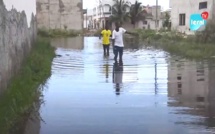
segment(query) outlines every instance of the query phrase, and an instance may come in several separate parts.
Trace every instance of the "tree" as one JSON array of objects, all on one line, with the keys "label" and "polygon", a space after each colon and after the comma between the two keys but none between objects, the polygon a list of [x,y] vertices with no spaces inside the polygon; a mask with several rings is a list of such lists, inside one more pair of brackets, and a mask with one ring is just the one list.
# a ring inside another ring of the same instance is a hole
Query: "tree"
[{"label": "tree", "polygon": [[166,26],[169,30],[171,26],[170,23],[171,25],[170,20],[170,16],[168,12],[166,12],[164,18],[163,27],[166,28]]},{"label": "tree", "polygon": [[110,21],[113,22],[121,22],[119,23],[123,24],[123,22],[128,21],[129,17],[129,11],[128,13],[126,9],[129,8],[128,2],[126,2],[123,0],[114,0],[115,3],[112,8],[112,15],[110,17]]},{"label": "tree", "polygon": [[135,29],[136,22],[141,21],[139,20],[144,20],[145,18],[145,13],[147,12],[143,12],[146,10],[143,11],[141,5],[143,3],[141,3],[137,1],[136,0],[135,4],[132,5],[130,9],[130,16],[131,22],[133,25]]}]

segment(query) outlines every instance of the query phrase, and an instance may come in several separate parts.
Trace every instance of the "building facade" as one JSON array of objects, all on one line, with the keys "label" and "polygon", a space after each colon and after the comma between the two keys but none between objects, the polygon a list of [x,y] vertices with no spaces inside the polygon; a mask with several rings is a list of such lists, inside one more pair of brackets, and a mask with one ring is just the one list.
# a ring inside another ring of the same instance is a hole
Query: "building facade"
[{"label": "building facade", "polygon": [[189,34],[193,34],[195,32],[190,31],[190,15],[196,13],[200,13],[200,14],[205,11],[209,12],[209,19],[212,19],[212,15],[213,17],[215,13],[215,5],[214,7],[215,2],[214,2],[215,0],[170,0],[171,16],[172,30],[176,30],[183,33]]},{"label": "building facade", "polygon": [[36,0],[36,4],[37,8],[36,7],[37,16],[38,28],[55,29],[61,29],[78,30],[82,30],[83,28],[83,15],[82,4],[82,0]]},{"label": "building facade", "polygon": [[[157,29],[161,29],[162,27],[162,22],[163,24],[161,13],[161,6],[144,6],[143,9],[144,10],[147,12],[147,15],[145,20],[140,20],[137,24],[137,28],[140,29],[149,29],[156,30],[156,18],[157,20]],[[156,16],[156,7],[157,9],[157,19]]]},{"label": "building facade", "polygon": [[[101,1],[97,3],[93,9],[89,9],[88,12],[91,13],[87,15],[91,18],[87,17],[92,20],[88,21],[88,22],[93,25],[91,27],[94,29],[99,29],[104,27],[106,23],[113,27],[110,23],[109,18],[112,14],[112,6],[114,5],[114,1],[112,0],[101,0]],[[140,29],[156,29],[156,7],[157,9],[158,15],[157,13],[158,25],[158,29],[162,28],[162,22],[163,24],[161,17],[161,6],[143,6],[143,10],[146,10],[147,12],[147,16],[145,20],[141,20],[135,24],[135,28]],[[134,27],[129,20],[127,23],[126,21],[123,25],[127,30],[134,29]],[[131,11],[130,10],[130,6],[135,3],[136,0],[128,0],[127,3],[128,3],[127,12]],[[83,22],[86,23],[86,22],[87,21]]]}]

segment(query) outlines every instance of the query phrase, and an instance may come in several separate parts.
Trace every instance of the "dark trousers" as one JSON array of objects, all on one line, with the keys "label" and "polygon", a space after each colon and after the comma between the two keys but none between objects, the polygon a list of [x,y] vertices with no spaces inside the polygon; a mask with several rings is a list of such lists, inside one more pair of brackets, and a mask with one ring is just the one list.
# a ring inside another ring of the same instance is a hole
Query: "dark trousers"
[{"label": "dark trousers", "polygon": [[123,47],[114,46],[114,55],[115,55],[114,59],[116,62],[119,54],[119,60],[122,61],[123,51]]},{"label": "dark trousers", "polygon": [[104,55],[109,55],[109,51],[110,45],[107,45],[103,44]]}]

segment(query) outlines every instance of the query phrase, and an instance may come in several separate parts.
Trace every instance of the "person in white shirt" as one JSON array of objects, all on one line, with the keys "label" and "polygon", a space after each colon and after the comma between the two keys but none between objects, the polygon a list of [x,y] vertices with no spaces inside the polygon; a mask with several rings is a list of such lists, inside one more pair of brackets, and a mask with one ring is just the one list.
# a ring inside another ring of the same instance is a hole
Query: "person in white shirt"
[{"label": "person in white shirt", "polygon": [[127,31],[119,25],[119,23],[114,24],[116,25],[116,27],[113,31],[112,36],[112,41],[114,49],[114,53],[115,57],[114,58],[115,62],[117,62],[118,55],[119,53],[119,60],[121,64],[123,60],[122,61],[123,51],[124,45],[123,41],[123,37],[124,33],[130,34],[134,34]]}]

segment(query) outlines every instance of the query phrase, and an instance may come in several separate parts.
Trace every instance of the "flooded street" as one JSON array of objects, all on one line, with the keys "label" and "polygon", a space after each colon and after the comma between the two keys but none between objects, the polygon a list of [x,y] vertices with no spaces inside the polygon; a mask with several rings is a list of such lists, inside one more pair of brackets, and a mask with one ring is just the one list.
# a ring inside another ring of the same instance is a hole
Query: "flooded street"
[{"label": "flooded street", "polygon": [[47,86],[43,93],[45,102],[40,109],[40,115],[45,122],[40,121],[40,134],[144,134],[208,134],[215,133],[214,126],[215,128],[215,105],[214,101],[215,91],[215,70],[213,62],[203,61],[205,62],[198,62],[183,60],[176,57],[171,57],[165,52],[148,48],[141,48],[137,46],[127,45],[124,52],[123,61],[124,64],[122,68],[117,70],[114,64],[112,48],[109,58],[103,56],[103,49],[99,39],[95,37],[86,37],[83,39],[80,37],[68,39],[54,39],[51,44],[57,48],[56,52],[57,56],[53,61],[52,70],[52,75],[45,85]]}]

